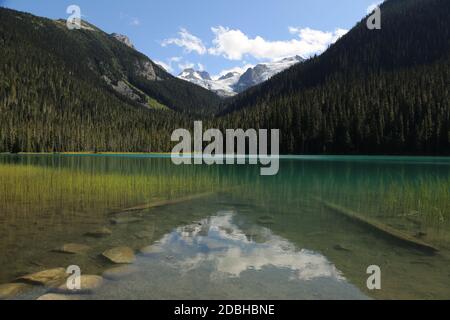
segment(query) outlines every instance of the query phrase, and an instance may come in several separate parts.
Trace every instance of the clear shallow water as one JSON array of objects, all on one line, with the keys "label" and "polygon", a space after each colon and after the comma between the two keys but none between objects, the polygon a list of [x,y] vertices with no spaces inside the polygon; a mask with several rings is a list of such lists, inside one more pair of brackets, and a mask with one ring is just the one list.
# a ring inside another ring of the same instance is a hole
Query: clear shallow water
[{"label": "clear shallow water", "polygon": [[[308,299],[389,299],[393,298],[434,299],[450,299],[449,183],[450,159],[441,158],[300,157],[282,160],[279,175],[275,177],[260,177],[258,166],[190,166],[176,167],[166,158],[135,156],[44,156],[0,156],[0,213],[1,283],[11,282],[17,276],[50,268],[78,264],[84,274],[100,274],[114,266],[99,255],[104,251],[115,246],[129,246],[137,252],[137,261],[129,267],[132,272],[116,280],[106,280],[103,286],[93,294],[76,297],[86,299]],[[431,255],[394,240],[381,233],[371,230],[325,208],[320,199],[338,204],[438,247],[440,253]],[[140,219],[137,223],[111,224],[111,220],[123,208],[212,191],[210,195],[203,198],[120,215]],[[382,272],[382,290],[374,292],[366,288],[367,266],[380,265]],[[92,248],[87,254],[69,255],[53,252],[54,248],[70,242],[86,244]],[[104,226],[110,228],[113,235],[100,239],[86,237],[85,232]],[[20,298],[36,298],[48,290],[37,287]],[[153,254],[141,254],[140,248],[154,247]]]},{"label": "clear shallow water", "polygon": [[252,236],[248,237],[245,230],[236,225],[234,221],[235,211],[222,212],[194,224],[176,228],[152,246],[155,253],[140,256],[135,264],[138,270],[121,281],[110,281],[91,298],[100,299],[117,299],[125,296],[135,299],[147,298],[152,299],[201,299],[206,297],[213,299],[290,299],[294,297],[300,299],[320,299],[337,297],[358,299],[365,298],[357,288],[347,283],[342,275],[328,259],[319,253],[297,248],[287,240],[273,234],[268,228],[256,227],[252,230]]}]

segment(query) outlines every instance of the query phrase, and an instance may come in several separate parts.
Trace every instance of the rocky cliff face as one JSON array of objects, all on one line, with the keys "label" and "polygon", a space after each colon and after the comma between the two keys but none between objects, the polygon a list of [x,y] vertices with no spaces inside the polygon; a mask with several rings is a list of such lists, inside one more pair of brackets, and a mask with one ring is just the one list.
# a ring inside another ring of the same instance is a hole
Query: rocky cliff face
[{"label": "rocky cliff face", "polygon": [[143,77],[147,80],[152,81],[159,80],[157,76],[154,68],[152,63],[150,61],[146,60],[136,61],[135,65],[136,69],[136,74]]},{"label": "rocky cliff face", "polygon": [[126,36],[121,34],[116,33],[112,33],[111,36],[117,40],[123,43],[129,47],[133,49],[135,49],[135,48],[133,44],[130,39]]}]

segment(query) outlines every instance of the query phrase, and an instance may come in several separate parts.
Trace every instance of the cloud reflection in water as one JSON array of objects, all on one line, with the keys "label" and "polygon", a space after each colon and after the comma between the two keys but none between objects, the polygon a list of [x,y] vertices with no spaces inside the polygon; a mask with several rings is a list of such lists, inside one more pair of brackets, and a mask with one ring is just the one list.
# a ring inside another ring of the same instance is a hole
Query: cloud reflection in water
[{"label": "cloud reflection in water", "polygon": [[321,278],[328,278],[339,281],[345,280],[339,271],[321,254],[305,249],[298,250],[288,241],[272,233],[269,229],[253,225],[250,229],[240,228],[233,220],[235,213],[227,211],[194,224],[179,228],[162,238],[159,244],[163,249],[177,257],[169,264],[183,272],[188,272],[199,268],[206,263],[213,266],[211,277],[240,277],[244,271],[252,270],[259,271],[271,267],[291,271],[291,279],[306,281]]}]

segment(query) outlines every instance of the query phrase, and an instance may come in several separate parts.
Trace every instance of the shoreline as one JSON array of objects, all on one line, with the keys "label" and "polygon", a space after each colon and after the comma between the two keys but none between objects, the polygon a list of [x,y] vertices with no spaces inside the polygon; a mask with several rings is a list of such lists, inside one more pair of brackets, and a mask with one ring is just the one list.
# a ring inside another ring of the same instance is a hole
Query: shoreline
[{"label": "shoreline", "polygon": [[[338,155],[330,154],[326,155],[300,154],[282,154],[278,156],[281,159],[317,160],[358,160],[362,161],[367,160],[389,160],[394,161],[409,160],[413,159],[418,160],[439,160],[450,161],[450,156],[440,155],[356,155],[358,154]],[[39,153],[35,152],[22,152],[16,153],[4,152],[0,152],[0,155],[19,156],[41,156],[45,155],[70,156],[161,156],[165,157],[173,155],[171,152],[90,152],[43,152]],[[195,156],[195,153],[187,153],[183,156]]]}]

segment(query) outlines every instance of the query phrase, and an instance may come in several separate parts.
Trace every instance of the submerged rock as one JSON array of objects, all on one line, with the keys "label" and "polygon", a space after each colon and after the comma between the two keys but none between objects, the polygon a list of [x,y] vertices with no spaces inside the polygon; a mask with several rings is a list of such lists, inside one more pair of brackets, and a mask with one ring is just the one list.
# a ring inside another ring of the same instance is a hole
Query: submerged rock
[{"label": "submerged rock", "polygon": [[105,227],[103,227],[86,233],[85,235],[90,237],[99,238],[110,236],[112,233],[112,231]]},{"label": "submerged rock", "polygon": [[74,300],[78,300],[81,298],[71,295],[57,294],[53,293],[49,293],[43,295],[38,298],[37,299],[37,300],[50,301],[59,301]]},{"label": "submerged rock", "polygon": [[347,252],[351,252],[351,250],[344,247],[340,245],[335,245],[333,248],[338,251]]},{"label": "submerged rock", "polygon": [[53,269],[50,269],[27,275],[20,277],[16,280],[37,285],[52,286],[56,286],[61,284],[68,276],[64,268],[57,268]]},{"label": "submerged rock", "polygon": [[68,243],[70,244],[65,244],[61,247],[53,250],[55,252],[69,254],[82,254],[92,249],[90,247],[86,245],[73,243]]},{"label": "submerged rock", "polygon": [[126,266],[123,266],[111,268],[107,270],[103,273],[103,277],[107,279],[114,280],[119,280],[128,276],[129,276],[134,273],[138,270],[137,268],[129,265],[124,265]]},{"label": "submerged rock", "polygon": [[70,289],[67,287],[67,283],[65,283],[57,288],[58,292],[71,294],[76,293],[89,293],[101,287],[103,283],[103,277],[95,275],[81,275],[80,278],[80,289]]},{"label": "submerged rock", "polygon": [[275,217],[267,215],[265,216],[259,217],[257,221],[258,223],[266,225],[270,225],[275,223],[274,218]]},{"label": "submerged rock", "polygon": [[128,264],[132,263],[136,260],[134,252],[131,248],[127,247],[118,247],[105,251],[102,255],[109,260],[114,263],[119,264]]},{"label": "submerged rock", "polygon": [[31,286],[24,283],[6,283],[8,284],[4,284],[0,285],[0,300],[10,299],[14,298],[30,289],[32,287]]}]

